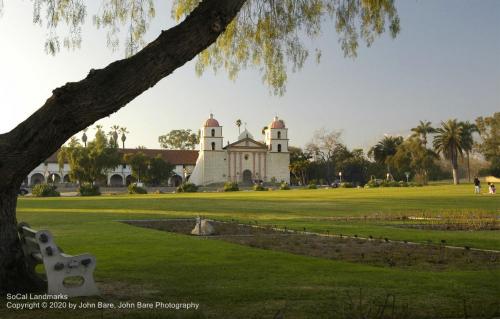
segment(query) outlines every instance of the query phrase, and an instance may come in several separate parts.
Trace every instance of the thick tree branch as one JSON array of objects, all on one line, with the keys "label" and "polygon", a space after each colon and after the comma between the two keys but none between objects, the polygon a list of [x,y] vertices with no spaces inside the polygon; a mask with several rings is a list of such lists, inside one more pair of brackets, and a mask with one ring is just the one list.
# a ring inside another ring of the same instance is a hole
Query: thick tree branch
[{"label": "thick tree branch", "polygon": [[239,11],[246,0],[204,0],[182,23],[162,33],[159,37],[135,55],[129,58],[117,61],[100,70],[91,70],[87,77],[79,82],[68,83],[62,87],[55,89],[52,95],[39,110],[8,133],[0,135],[0,192],[19,185],[27,174],[59,148],[68,138],[102,118],[115,112],[178,68],[195,57],[199,53],[213,43]]}]

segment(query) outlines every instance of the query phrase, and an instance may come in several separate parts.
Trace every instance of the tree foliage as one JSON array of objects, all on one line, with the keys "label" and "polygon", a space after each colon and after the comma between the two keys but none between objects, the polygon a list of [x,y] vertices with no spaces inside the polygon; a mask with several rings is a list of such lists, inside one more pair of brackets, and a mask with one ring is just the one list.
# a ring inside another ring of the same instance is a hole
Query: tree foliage
[{"label": "tree foliage", "polygon": [[477,144],[477,148],[491,164],[489,170],[489,174],[500,177],[500,112],[495,112],[492,116],[486,117],[480,117],[476,119],[476,127],[479,134],[483,142]]},{"label": "tree foliage", "polygon": [[368,151],[368,156],[374,159],[377,163],[381,164],[386,165],[387,169],[387,173],[392,174],[391,169],[392,165],[391,161],[393,156],[396,154],[398,146],[403,143],[403,137],[399,136],[386,136]]},{"label": "tree foliage", "polygon": [[435,170],[438,157],[436,153],[424,146],[425,145],[419,137],[410,137],[398,146],[395,154],[390,159],[391,164],[400,172],[408,172],[415,177],[418,182],[422,184],[427,184],[429,177],[429,173],[431,170]]},{"label": "tree foliage", "polygon": [[307,185],[308,176],[307,172],[310,165],[311,154],[303,151],[301,148],[290,146],[289,149],[290,156],[290,160],[289,169],[292,176],[296,182],[302,185]]},{"label": "tree foliage", "polygon": [[159,186],[167,183],[169,178],[172,176],[172,172],[175,167],[171,164],[162,159],[160,155],[153,157],[148,157],[144,152],[140,151],[135,153],[129,153],[124,155],[124,161],[131,166],[132,176],[137,180],[152,186]]},{"label": "tree foliage", "polygon": [[70,179],[75,182],[85,182],[92,183],[106,178],[108,172],[116,168],[121,163],[121,156],[118,152],[117,146],[112,140],[108,140],[103,130],[99,126],[93,141],[88,142],[87,147],[82,146],[76,138],[71,138],[67,146],[63,146],[58,154],[58,162],[61,169],[66,161],[70,167]]},{"label": "tree foliage", "polygon": [[412,136],[421,139],[422,143],[427,146],[427,140],[428,135],[434,133],[435,129],[432,127],[432,123],[429,121],[420,121],[418,126],[415,127],[410,130],[413,132]]},{"label": "tree foliage", "polygon": [[[306,39],[314,39],[319,36],[326,21],[331,20],[339,37],[338,41],[345,56],[356,57],[360,43],[364,42],[369,47],[378,37],[388,29],[393,38],[400,32],[400,23],[394,0],[247,0],[237,17],[215,43],[199,55],[196,66],[196,72],[200,75],[209,68],[215,71],[223,69],[231,79],[235,79],[240,71],[249,67],[254,67],[261,71],[263,81],[275,95],[285,93],[289,71],[300,70],[311,53],[309,48],[305,45]],[[144,38],[156,13],[155,0],[101,0],[97,11],[91,15],[94,26],[107,31],[107,46],[116,51],[123,41],[126,56],[133,55],[146,45]],[[46,53],[53,54],[60,52],[61,44],[68,49],[75,49],[81,47],[82,37],[82,26],[89,15],[87,3],[83,0],[33,0],[33,20],[36,24],[46,27],[48,35],[45,44]],[[201,0],[173,0],[172,17],[178,21],[191,13],[199,4]],[[68,31],[61,39],[58,30],[59,25],[67,26]],[[321,51],[317,46],[314,50],[316,61],[320,61]]]},{"label": "tree foliage", "polygon": [[500,112],[495,112],[492,116],[486,117],[480,117],[476,119],[476,124],[478,132],[482,140],[482,142],[478,144],[478,150],[484,155],[486,159],[492,161],[492,160],[500,158]]},{"label": "tree foliage", "polygon": [[[391,36],[395,37],[400,30],[399,19],[393,0],[277,0],[273,1],[259,0],[248,0],[237,17],[228,27],[225,33],[210,47],[200,54],[196,66],[196,71],[200,75],[208,68],[215,70],[224,69],[231,79],[235,79],[240,70],[252,66],[261,70],[263,82],[269,86],[274,94],[284,94],[286,86],[288,69],[287,63],[291,64],[291,71],[301,69],[310,53],[304,42],[304,38],[317,38],[321,33],[322,25],[325,19],[333,20],[339,37],[339,42],[345,56],[356,57],[360,40],[370,46],[378,35],[383,33],[388,25]],[[175,0],[172,12],[174,19],[179,20],[193,10],[198,4],[199,0]],[[321,51],[316,47],[316,60],[320,61]]]},{"label": "tree foliage", "polygon": [[166,134],[158,137],[158,141],[162,148],[168,149],[187,150],[191,150],[195,149],[196,145],[199,144],[199,135],[194,133],[189,129],[185,130],[184,128],[180,130],[173,130]]},{"label": "tree foliage", "polygon": [[[337,0],[278,0],[274,1],[256,0],[248,0],[237,17],[228,27],[225,33],[209,48],[200,54],[196,67],[197,74],[202,74],[209,66],[215,71],[224,68],[231,79],[235,79],[240,70],[252,65],[262,70],[263,82],[269,86],[275,94],[283,94],[286,86],[288,69],[287,63],[291,64],[292,72],[301,69],[310,53],[304,42],[303,38],[315,38],[320,35],[323,21],[327,18],[335,21],[335,29],[340,36],[338,40],[345,55],[356,57],[360,39],[364,40],[369,47],[375,38],[384,32],[387,24],[394,38],[399,31],[399,20],[393,0],[353,0],[349,1]],[[194,0],[175,0],[173,10],[173,15],[177,20],[192,11],[199,1]],[[318,62],[321,55],[320,50],[316,48],[316,55]]]},{"label": "tree foliage", "polygon": [[315,132],[312,139],[306,146],[306,151],[311,155],[314,160],[324,163],[326,166],[326,175],[325,177],[327,182],[330,183],[333,178],[333,157],[337,149],[341,145],[340,141],[341,133],[340,131],[329,131],[323,128],[316,131]]},{"label": "tree foliage", "polygon": [[467,173],[469,181],[471,180],[470,163],[470,155],[473,150],[474,144],[474,133],[478,132],[477,126],[469,121],[459,122],[462,129],[461,140],[462,149],[466,156],[467,164]]},{"label": "tree foliage", "polygon": [[132,176],[135,177],[138,181],[142,182],[148,168],[149,159],[145,154],[145,153],[140,151],[138,152],[132,153],[128,153],[124,155],[124,162],[131,166]]},{"label": "tree foliage", "polygon": [[[92,15],[93,25],[99,29],[105,29],[107,33],[107,44],[113,51],[118,49],[120,42],[120,36],[123,35],[123,39],[126,57],[132,55],[145,45],[144,36],[148,30],[151,19],[155,17],[155,1],[151,0],[101,0],[98,11]],[[88,13],[87,3],[83,0],[33,0],[33,22],[47,29],[47,38],[45,42],[45,52],[54,55],[60,51],[62,42],[63,47],[69,49],[80,48],[82,40],[82,27],[86,20]],[[58,28],[61,24],[67,27],[67,33],[61,38],[58,32]],[[122,28],[126,30],[122,33]]]},{"label": "tree foliage", "polygon": [[164,160],[158,155],[157,156],[149,159],[149,164],[145,180],[148,185],[157,186],[162,185],[167,183],[169,178],[172,176],[172,172],[175,167],[174,165],[169,163]]}]

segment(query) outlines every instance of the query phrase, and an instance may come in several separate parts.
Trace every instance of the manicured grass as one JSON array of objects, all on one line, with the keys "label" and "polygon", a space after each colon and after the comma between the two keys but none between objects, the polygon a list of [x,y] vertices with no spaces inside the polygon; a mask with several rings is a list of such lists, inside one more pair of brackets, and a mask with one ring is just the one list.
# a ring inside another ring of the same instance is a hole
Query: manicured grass
[{"label": "manicured grass", "polygon": [[[498,231],[435,231],[399,228],[394,222],[382,220],[335,221],[336,217],[393,216],[423,214],[436,216],[443,212],[452,213],[474,212],[493,216],[500,214],[500,197],[487,195],[473,196],[471,185],[412,188],[304,190],[257,192],[177,194],[130,196],[105,196],[92,198],[20,199],[18,203],[18,220],[30,223],[33,227],[51,229],[59,245],[70,253],[90,252],[96,255],[98,262],[96,278],[109,293],[103,297],[107,300],[195,301],[201,304],[201,310],[196,312],[112,312],[92,311],[78,314],[83,317],[165,317],[270,318],[280,309],[284,309],[286,318],[349,318],[349,311],[343,308],[349,299],[345,293],[358,297],[362,288],[363,302],[373,302],[391,294],[395,295],[397,308],[407,304],[414,318],[463,317],[464,301],[469,315],[487,315],[497,311],[500,298],[500,273],[498,269],[475,271],[409,271],[398,268],[380,267],[296,255],[247,247],[216,240],[209,240],[135,227],[121,223],[115,220],[205,216],[221,219],[231,219],[262,224],[275,224],[291,228],[352,235],[381,237],[422,242],[446,240],[447,244],[500,250],[500,235]],[[15,313],[16,318],[32,318],[35,314],[49,319],[57,315],[71,317],[70,312],[23,311]],[[0,318],[14,318],[13,312],[0,309]]]}]

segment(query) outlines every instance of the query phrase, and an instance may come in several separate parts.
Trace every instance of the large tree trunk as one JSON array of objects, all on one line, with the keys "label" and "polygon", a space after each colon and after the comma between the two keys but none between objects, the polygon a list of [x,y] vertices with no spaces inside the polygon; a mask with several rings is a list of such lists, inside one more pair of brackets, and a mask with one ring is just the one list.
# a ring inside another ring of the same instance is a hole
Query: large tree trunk
[{"label": "large tree trunk", "polygon": [[458,163],[457,159],[452,159],[451,162],[452,169],[453,181],[455,185],[458,185],[459,183],[458,164]]},{"label": "large tree trunk", "polygon": [[452,168],[453,180],[454,184],[457,185],[459,184],[458,169],[456,168]]},{"label": "large tree trunk", "polygon": [[28,279],[32,277],[24,265],[19,243],[17,238],[15,210],[17,189],[28,173],[52,154],[69,138],[96,121],[117,111],[145,91],[183,65],[213,43],[239,11],[246,0],[204,0],[182,23],[162,33],[158,38],[132,57],[114,62],[103,69],[90,71],[87,77],[79,82],[68,83],[62,87],[55,89],[52,95],[41,108],[7,134],[0,134],[0,293],[26,290],[30,286],[36,290],[36,284]]},{"label": "large tree trunk", "polygon": [[21,245],[17,232],[16,210],[17,194],[17,190],[13,187],[0,192],[0,284],[0,295],[4,295],[7,293],[34,291],[41,290],[46,285],[32,273],[27,268],[22,250]]},{"label": "large tree trunk", "polygon": [[470,159],[469,152],[466,153],[467,159],[467,167],[468,181],[471,182],[470,164]]}]

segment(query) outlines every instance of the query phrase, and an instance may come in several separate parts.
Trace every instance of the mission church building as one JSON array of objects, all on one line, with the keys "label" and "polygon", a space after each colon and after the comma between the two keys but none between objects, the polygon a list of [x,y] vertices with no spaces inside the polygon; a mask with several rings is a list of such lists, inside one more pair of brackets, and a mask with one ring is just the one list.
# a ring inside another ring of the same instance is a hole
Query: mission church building
[{"label": "mission church building", "polygon": [[[255,141],[252,135],[245,129],[239,136],[237,141],[224,147],[223,142],[222,128],[211,114],[201,129],[200,140],[200,150],[131,149],[119,149],[118,151],[123,154],[142,152],[149,157],[159,156],[174,166],[172,174],[168,181],[168,186],[177,186],[187,180],[198,185],[206,185],[231,181],[243,184],[250,184],[256,181],[268,182],[272,181],[289,183],[290,178],[289,169],[288,132],[284,122],[276,117],[269,125],[265,132],[265,143]],[[42,183],[71,184],[69,176],[72,167],[66,162],[62,167],[58,165],[57,152],[31,171],[24,182],[24,186],[32,186]],[[130,165],[122,164],[111,170],[106,172],[106,179],[102,185],[113,186],[125,186],[134,181]]]},{"label": "mission church building", "polygon": [[230,181],[245,184],[250,184],[256,181],[268,182],[273,181],[290,183],[289,163],[290,159],[288,148],[288,131],[283,120],[276,116],[265,131],[265,143],[256,141],[246,128],[239,136],[236,142],[224,146],[222,127],[211,113],[201,129],[200,140],[200,148],[196,165],[189,179],[190,182],[199,185],[206,185]]}]

